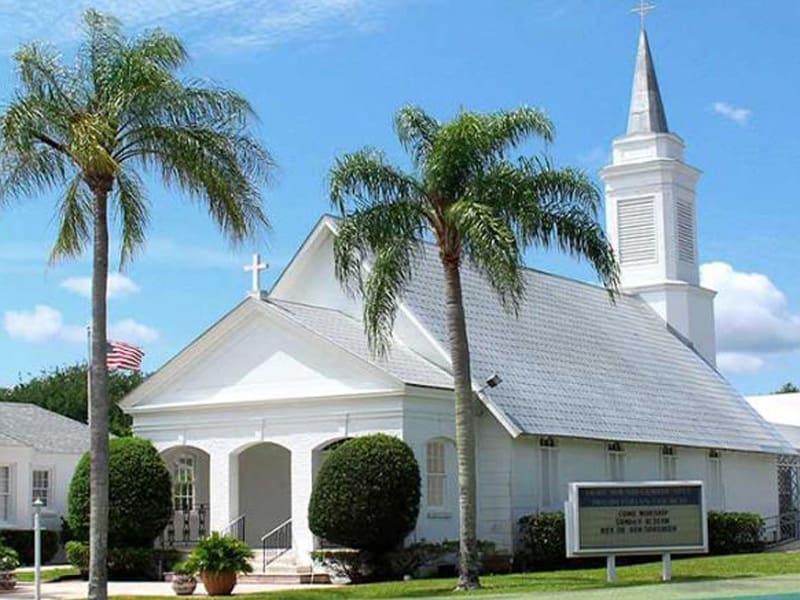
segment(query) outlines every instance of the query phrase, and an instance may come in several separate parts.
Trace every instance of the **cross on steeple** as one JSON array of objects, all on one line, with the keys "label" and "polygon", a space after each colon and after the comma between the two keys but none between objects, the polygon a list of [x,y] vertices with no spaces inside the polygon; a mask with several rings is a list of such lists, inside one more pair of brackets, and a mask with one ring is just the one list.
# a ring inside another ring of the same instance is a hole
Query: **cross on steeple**
[{"label": "cross on steeple", "polygon": [[641,22],[641,28],[644,29],[645,27],[645,18],[648,13],[657,7],[653,4],[649,4],[644,0],[640,0],[640,3],[638,7],[633,8],[630,12],[639,14]]},{"label": "cross on steeple", "polygon": [[256,296],[260,295],[261,291],[261,287],[260,278],[261,272],[267,269],[269,265],[265,262],[261,262],[260,255],[257,253],[253,254],[251,264],[244,266],[244,272],[252,272],[252,288],[249,294]]}]

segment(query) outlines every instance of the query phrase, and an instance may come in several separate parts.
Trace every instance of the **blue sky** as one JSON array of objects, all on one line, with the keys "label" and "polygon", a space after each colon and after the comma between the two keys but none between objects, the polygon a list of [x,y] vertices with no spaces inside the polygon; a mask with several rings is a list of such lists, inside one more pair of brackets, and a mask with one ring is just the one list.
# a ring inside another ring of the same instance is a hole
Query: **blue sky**
[{"label": "blue sky", "polygon": [[[280,166],[264,195],[274,230],[268,240],[232,251],[197,206],[154,185],[149,189],[154,212],[148,245],[140,259],[113,280],[109,311],[113,335],[143,345],[147,370],[153,370],[243,298],[250,280],[241,267],[254,249],[263,253],[271,264],[268,285],[327,207],[325,177],[335,155],[366,145],[380,146],[399,162],[405,160],[392,134],[391,117],[398,107],[412,102],[445,119],[460,109],[491,110],[529,104],[546,109],[557,124],[558,138],[549,151],[561,164],[574,164],[595,173],[607,160],[612,138],[624,132],[638,28],[629,0],[229,0],[105,0],[93,5],[121,16],[133,31],[158,25],[182,35],[193,58],[188,72],[242,91],[253,103],[261,119],[256,130]],[[705,171],[698,192],[699,245],[705,283],[718,287],[718,331],[722,368],[743,393],[770,391],[787,379],[800,380],[800,252],[798,190],[800,186],[800,85],[796,76],[798,2],[778,0],[766,11],[761,0],[663,0],[648,18],[648,30],[671,129],[687,140],[689,162]],[[21,375],[84,358],[88,299],[83,295],[90,265],[85,259],[48,267],[46,258],[54,236],[53,198],[41,197],[6,208],[0,216],[0,385],[14,383]],[[9,99],[14,81],[11,54],[19,42],[34,39],[50,40],[69,54],[78,38],[81,3],[43,0],[34,4],[0,0],[0,98]],[[585,268],[564,257],[531,253],[527,261],[533,266],[582,279],[593,279]]]}]

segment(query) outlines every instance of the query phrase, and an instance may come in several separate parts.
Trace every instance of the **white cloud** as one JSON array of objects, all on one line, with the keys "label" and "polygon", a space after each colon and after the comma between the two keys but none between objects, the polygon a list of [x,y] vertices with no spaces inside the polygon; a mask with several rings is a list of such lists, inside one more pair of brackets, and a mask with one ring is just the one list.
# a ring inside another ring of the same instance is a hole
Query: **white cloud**
[{"label": "white cloud", "polygon": [[[107,298],[111,298],[124,297],[139,292],[139,287],[131,279],[120,273],[109,273],[107,285]],[[87,298],[91,298],[92,278],[88,277],[75,277],[69,278],[61,282],[60,287]]]},{"label": "white cloud", "polygon": [[4,327],[9,336],[31,342],[39,342],[58,336],[63,326],[61,313],[52,307],[45,305],[36,305],[33,310],[6,311],[4,317]]},{"label": "white cloud", "polygon": [[110,338],[134,344],[147,344],[156,342],[160,338],[160,334],[156,329],[140,323],[132,319],[128,318],[112,323],[109,327],[108,333]]},{"label": "white cloud", "polygon": [[737,374],[753,374],[758,372],[766,365],[765,360],[756,355],[744,353],[730,352],[720,352],[717,356],[717,365],[721,371]]},{"label": "white cloud", "polygon": [[[65,323],[61,312],[50,306],[42,304],[35,306],[32,310],[6,311],[4,317],[4,327],[8,335],[12,338],[28,342],[42,342],[56,340],[74,344],[86,343],[87,339],[86,327]],[[108,324],[108,337],[136,344],[148,344],[157,342],[160,338],[160,334],[156,329],[138,322],[131,318],[127,318]]]},{"label": "white cloud", "polygon": [[[124,0],[97,0],[92,5],[99,10],[113,14],[133,29],[162,26],[181,35],[191,42],[190,48],[202,46],[216,50],[273,46],[297,38],[319,39],[341,35],[349,31],[368,32],[384,21],[383,14],[392,7],[402,4],[396,0],[276,0],[261,1],[245,0],[141,0],[135,2]],[[1,3],[0,39],[6,51],[13,49],[19,42],[34,39],[46,39],[56,43],[76,41],[81,35],[81,13],[85,4],[60,0],[42,0],[35,3]]]},{"label": "white cloud", "polygon": [[747,125],[752,115],[752,110],[741,107],[737,107],[725,102],[719,101],[712,105],[714,112],[736,123],[741,126]]},{"label": "white cloud", "polygon": [[755,372],[766,366],[769,355],[800,350],[800,316],[791,311],[786,297],[767,276],[759,273],[748,273],[736,271],[730,264],[723,262],[712,262],[700,266],[701,284],[718,292],[715,303],[716,328],[720,367],[731,372]]}]

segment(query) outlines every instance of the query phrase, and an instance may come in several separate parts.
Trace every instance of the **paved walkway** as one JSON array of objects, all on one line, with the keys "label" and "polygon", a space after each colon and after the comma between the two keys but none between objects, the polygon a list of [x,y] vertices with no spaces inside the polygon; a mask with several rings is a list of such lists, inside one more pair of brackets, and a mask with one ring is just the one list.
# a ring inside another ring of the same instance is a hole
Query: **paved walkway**
[{"label": "paved walkway", "polygon": [[[483,600],[499,599],[506,600],[606,600],[724,600],[736,598],[743,600],[800,600],[800,574],[761,578],[746,578],[716,581],[688,582],[568,592],[507,595],[497,596],[482,595],[477,597]],[[174,596],[169,583],[158,582],[110,582],[109,587],[109,596]],[[82,581],[67,581],[42,585],[42,597],[48,600],[74,600],[85,598],[86,583]],[[237,597],[248,593],[284,590],[298,588],[327,587],[331,586],[290,586],[255,584],[239,584],[235,590]],[[0,598],[33,598],[33,585],[21,583],[14,592],[0,595]],[[204,595],[202,585],[198,585],[195,596]]]},{"label": "paved walkway", "polygon": [[[576,592],[543,593],[535,595],[535,600],[717,600],[737,598],[743,600],[800,600],[800,575],[785,575],[781,576],[758,578],[746,578],[712,581],[686,582],[625,587],[613,589],[601,589]],[[503,600],[530,600],[534,597],[530,593],[510,596],[504,596]],[[482,596],[480,600],[488,600],[487,596]]]},{"label": "paved walkway", "polygon": [[[170,583],[164,582],[109,582],[109,596],[175,596]],[[48,600],[76,600],[86,598],[87,582],[78,580],[72,580],[59,582],[42,584],[42,598]],[[325,587],[330,588],[330,586],[255,584],[243,583],[237,585],[234,591],[236,596],[249,593],[273,591],[278,591],[297,588],[308,589],[315,587]],[[13,592],[0,594],[0,599],[13,598],[33,598],[34,592],[34,587],[32,583],[18,583],[17,587]],[[205,596],[205,590],[199,582],[194,596]]]}]

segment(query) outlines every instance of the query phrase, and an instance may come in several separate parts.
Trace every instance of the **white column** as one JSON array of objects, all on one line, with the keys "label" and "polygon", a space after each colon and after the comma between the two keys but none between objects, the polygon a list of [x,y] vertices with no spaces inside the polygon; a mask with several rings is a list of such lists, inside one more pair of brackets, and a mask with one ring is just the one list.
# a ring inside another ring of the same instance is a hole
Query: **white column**
[{"label": "white column", "polygon": [[227,449],[213,449],[210,454],[209,492],[210,506],[210,529],[214,531],[223,531],[238,515],[238,456]]},{"label": "white column", "polygon": [[313,481],[312,448],[304,445],[291,448],[291,481],[292,533],[293,548],[298,566],[304,566],[312,564],[310,554],[314,549],[314,537],[308,526],[308,507],[311,494]]}]

